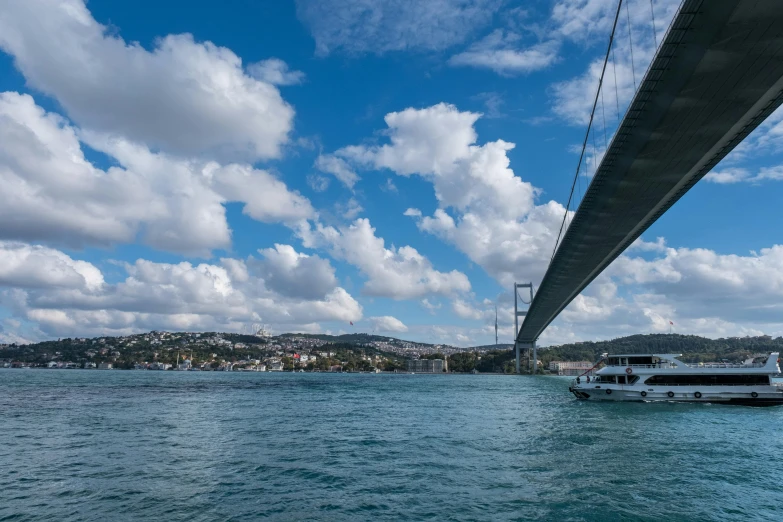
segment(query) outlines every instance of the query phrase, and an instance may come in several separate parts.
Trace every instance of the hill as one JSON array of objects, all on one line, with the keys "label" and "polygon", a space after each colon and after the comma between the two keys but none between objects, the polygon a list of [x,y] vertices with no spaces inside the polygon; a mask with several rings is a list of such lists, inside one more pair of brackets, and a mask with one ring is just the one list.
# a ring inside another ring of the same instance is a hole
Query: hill
[{"label": "hill", "polygon": [[539,357],[546,364],[552,360],[585,360],[594,361],[603,353],[675,353],[684,355],[681,359],[694,362],[718,361],[724,359],[732,361],[739,361],[752,354],[779,351],[783,351],[783,337],[773,338],[769,336],[747,337],[737,337],[712,339],[691,335],[669,334],[649,334],[645,335],[634,335],[605,341],[573,343],[538,349]]}]

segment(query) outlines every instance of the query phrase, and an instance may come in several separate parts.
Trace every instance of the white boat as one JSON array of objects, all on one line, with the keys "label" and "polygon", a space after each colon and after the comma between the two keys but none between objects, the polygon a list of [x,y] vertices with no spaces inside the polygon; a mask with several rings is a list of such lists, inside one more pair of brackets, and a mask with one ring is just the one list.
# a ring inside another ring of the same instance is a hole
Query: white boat
[{"label": "white boat", "polygon": [[607,355],[601,361],[605,366],[596,372],[594,376],[581,376],[573,380],[569,389],[578,399],[612,401],[659,401],[698,402],[763,406],[783,404],[783,383],[775,383],[770,380],[780,372],[779,353],[773,352],[769,356],[757,357],[740,364],[724,363],[710,363],[688,364],[676,359],[683,354],[641,354]]}]

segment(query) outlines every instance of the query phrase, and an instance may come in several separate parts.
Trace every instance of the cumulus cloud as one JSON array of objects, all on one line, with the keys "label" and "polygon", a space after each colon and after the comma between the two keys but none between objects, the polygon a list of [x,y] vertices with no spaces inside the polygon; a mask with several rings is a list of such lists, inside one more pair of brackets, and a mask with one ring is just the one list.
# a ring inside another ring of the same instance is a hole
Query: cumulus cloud
[{"label": "cumulus cloud", "polygon": [[439,207],[432,216],[423,216],[421,210],[414,208],[406,210],[405,215],[414,218],[421,230],[437,236],[454,245],[504,285],[509,285],[515,280],[536,280],[543,276],[565,209],[555,201],[536,206],[537,189],[513,174],[507,154],[515,145],[501,140],[478,145],[474,125],[481,114],[459,111],[456,107],[443,103],[421,109],[411,108],[385,115],[389,143],[372,146],[348,146],[333,153],[360,167],[375,169],[388,169],[401,176],[419,175],[433,184]]},{"label": "cumulus cloud", "polygon": [[705,181],[721,184],[733,184],[742,182],[757,183],[764,181],[778,181],[783,180],[783,164],[770,167],[762,167],[756,174],[752,174],[747,168],[730,167],[710,172],[704,178]]},{"label": "cumulus cloud", "polygon": [[355,198],[350,198],[348,202],[344,204],[336,203],[336,209],[341,216],[348,220],[352,220],[356,218],[364,209]]},{"label": "cumulus cloud", "polygon": [[264,260],[258,264],[259,275],[263,278],[268,288],[288,297],[311,299],[322,298],[337,287],[337,282],[334,269],[328,260],[296,252],[292,246],[288,245],[275,244],[274,248],[259,250]]},{"label": "cumulus cloud", "polygon": [[666,243],[664,237],[657,237],[655,242],[649,242],[644,240],[640,237],[634,241],[628,249],[628,251],[643,251],[662,252],[666,250]]},{"label": "cumulus cloud", "polygon": [[[7,92],[0,94],[0,196],[0,238],[50,242],[67,246],[100,245],[133,242],[139,237],[148,244],[164,250],[207,256],[212,248],[228,248],[231,236],[223,204],[232,201],[244,203],[244,213],[257,220],[267,222],[292,222],[313,216],[314,211],[308,200],[297,193],[288,190],[285,184],[266,171],[241,164],[221,165],[215,162],[178,159],[120,138],[74,128],[58,115],[46,112],[28,95]],[[85,159],[80,139],[112,158],[119,164],[103,171]]]},{"label": "cumulus cloud", "polygon": [[304,73],[300,71],[292,71],[284,61],[276,58],[272,58],[252,64],[248,67],[248,73],[255,78],[264,82],[275,85],[294,85],[302,83],[305,77]]},{"label": "cumulus cloud", "polygon": [[23,288],[71,288],[86,291],[100,290],[104,283],[102,274],[93,264],[83,261],[75,260],[60,251],[40,246],[16,242],[0,241],[0,286],[13,286]]},{"label": "cumulus cloud", "polygon": [[319,155],[315,163],[315,167],[321,171],[333,175],[347,187],[352,189],[359,177],[342,158],[332,155]]},{"label": "cumulus cloud", "polygon": [[470,283],[466,275],[456,270],[441,272],[435,269],[429,260],[414,248],[407,246],[387,248],[383,239],[375,235],[375,230],[367,218],[358,218],[349,226],[337,228],[318,223],[313,227],[303,227],[299,232],[305,246],[309,248],[326,248],[334,258],[343,260],[357,267],[367,279],[363,288],[363,293],[370,296],[388,297],[396,300],[418,298],[430,295],[453,295],[471,290]]},{"label": "cumulus cloud", "polygon": [[455,299],[452,303],[453,312],[459,317],[463,319],[469,319],[480,320],[486,317],[484,311],[477,309],[472,305],[464,300],[460,299]]},{"label": "cumulus cloud", "polygon": [[369,320],[374,330],[386,332],[408,332],[408,327],[398,319],[392,316],[381,316],[379,317],[370,317]]},{"label": "cumulus cloud", "polygon": [[729,184],[736,183],[750,179],[750,174],[748,170],[743,168],[728,168],[726,169],[716,170],[709,173],[703,178],[706,181],[721,184]]},{"label": "cumulus cloud", "polygon": [[520,47],[521,36],[512,32],[508,32],[498,29],[490,34],[480,41],[472,45],[466,50],[449,58],[449,64],[453,66],[468,66],[490,69],[501,75],[510,75],[530,72],[546,68],[554,63],[557,59],[559,47],[557,41],[550,41],[526,47]]},{"label": "cumulus cloud", "polygon": [[[229,49],[206,42],[196,42],[190,34],[169,35],[157,40],[151,52],[137,43],[128,43],[94,19],[82,0],[27,0],[3,2],[0,20],[0,48],[14,57],[14,62],[31,86],[55,98],[73,120],[83,127],[111,134],[117,134],[152,148],[189,156],[210,155],[219,159],[251,161],[278,157],[292,127],[294,111],[271,83],[254,78],[245,72],[240,58]],[[268,80],[270,67],[283,68],[278,62],[262,62]]]},{"label": "cumulus cloud", "polygon": [[621,256],[565,309],[541,337],[542,344],[550,344],[608,338],[641,333],[669,333],[672,321],[674,331],[714,338],[730,336],[761,335],[783,335],[783,271],[783,246],[776,245],[749,255],[723,255],[707,249],[665,248],[651,259],[636,257],[630,252]]},{"label": "cumulus cloud", "polygon": [[[122,334],[150,329],[239,331],[249,322],[265,321],[296,329],[324,321],[356,321],[362,318],[362,307],[342,288],[334,285],[333,271],[326,261],[298,254],[289,245],[279,245],[262,253],[266,259],[222,259],[220,264],[158,263],[140,259],[134,263],[122,265],[128,275],[122,282],[107,284],[97,267],[87,262],[76,260],[56,250],[17,243],[3,243],[0,247],[3,270],[0,274],[0,300],[20,319],[37,324],[43,336],[98,335]],[[316,289],[307,289],[298,277],[307,277]],[[308,268],[320,275],[307,274]]]},{"label": "cumulus cloud", "polygon": [[309,175],[307,178],[307,182],[311,189],[312,189],[316,192],[323,192],[327,190],[329,186],[330,182],[329,178],[323,176],[317,175]]},{"label": "cumulus cloud", "polygon": [[397,193],[398,189],[394,182],[393,182],[391,178],[387,178],[385,184],[381,185],[380,187],[382,191],[390,193]]},{"label": "cumulus cloud", "polygon": [[421,306],[428,310],[431,314],[435,314],[436,310],[440,309],[442,305],[439,303],[432,303],[427,299],[425,298],[420,301]]},{"label": "cumulus cloud", "polygon": [[372,53],[383,53],[391,51],[433,51],[442,50],[464,41],[492,21],[493,14],[502,4],[504,0],[432,0],[425,2],[414,0],[402,0],[391,2],[372,0],[297,0],[297,15],[309,28],[316,42],[316,53],[322,56],[338,50],[349,54]]}]

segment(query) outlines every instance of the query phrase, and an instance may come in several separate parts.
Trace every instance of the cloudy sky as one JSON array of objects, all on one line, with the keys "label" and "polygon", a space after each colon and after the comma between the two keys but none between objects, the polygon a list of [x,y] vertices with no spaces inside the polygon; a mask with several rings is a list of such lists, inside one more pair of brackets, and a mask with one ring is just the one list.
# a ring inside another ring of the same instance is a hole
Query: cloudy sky
[{"label": "cloudy sky", "polygon": [[[468,345],[494,343],[494,305],[498,304],[501,342],[513,339],[513,282],[541,281],[562,219],[614,14],[615,0],[394,0],[166,1],[0,0],[0,342],[20,342],[70,336],[117,335],[153,329],[245,331],[255,324],[266,324],[275,332],[372,332],[425,341]],[[710,337],[783,333],[783,242],[779,207],[783,191],[783,112],[777,112],[677,204],[561,314],[540,340],[546,344],[670,330]],[[628,0],[591,142],[576,191],[579,196],[680,2],[672,0],[637,0]]]}]

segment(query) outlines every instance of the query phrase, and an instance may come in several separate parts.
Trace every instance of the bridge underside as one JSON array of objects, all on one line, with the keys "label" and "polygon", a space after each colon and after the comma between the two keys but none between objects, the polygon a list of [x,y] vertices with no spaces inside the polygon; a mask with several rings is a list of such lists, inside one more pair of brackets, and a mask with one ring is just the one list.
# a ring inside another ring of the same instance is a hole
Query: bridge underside
[{"label": "bridge underside", "polygon": [[675,17],[591,183],[545,275],[518,334],[518,342],[533,342],[566,306],[623,251],[783,102],[783,0],[686,0]]}]

